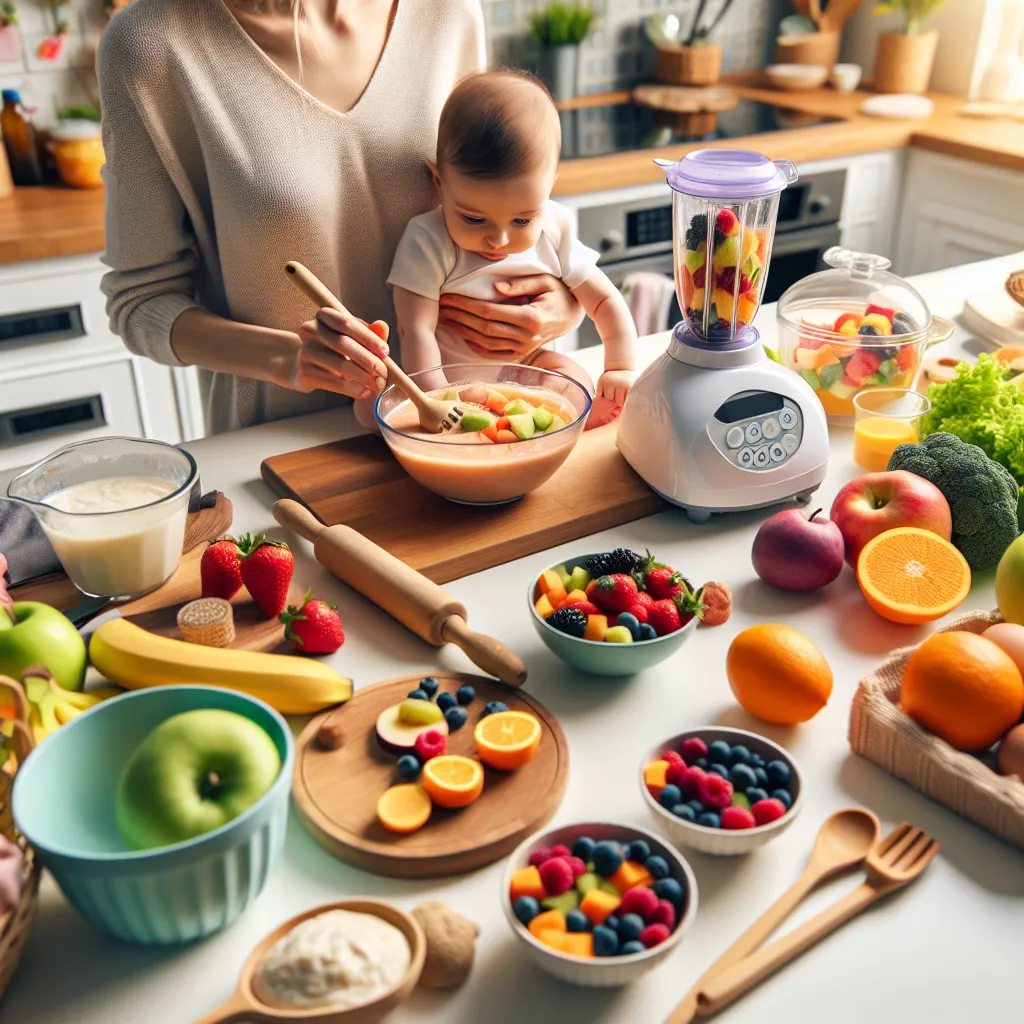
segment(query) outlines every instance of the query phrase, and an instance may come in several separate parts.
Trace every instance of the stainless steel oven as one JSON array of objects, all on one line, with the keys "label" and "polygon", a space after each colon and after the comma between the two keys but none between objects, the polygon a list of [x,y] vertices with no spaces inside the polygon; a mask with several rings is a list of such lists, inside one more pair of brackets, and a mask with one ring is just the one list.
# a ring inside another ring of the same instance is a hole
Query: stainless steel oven
[{"label": "stainless steel oven", "polygon": [[[774,302],[791,284],[824,267],[822,256],[829,247],[840,242],[839,222],[847,172],[839,170],[810,175],[784,191],[781,196],[777,229],[762,302]],[[641,271],[659,273],[672,279],[674,271],[672,247],[672,209],[670,198],[619,203],[579,209],[579,234],[581,241],[602,253],[598,264],[619,288],[630,274]],[[600,339],[592,322],[587,318],[579,330],[579,345],[583,347],[599,344]],[[667,329],[682,318],[678,302],[673,300],[667,323],[659,326]]]}]

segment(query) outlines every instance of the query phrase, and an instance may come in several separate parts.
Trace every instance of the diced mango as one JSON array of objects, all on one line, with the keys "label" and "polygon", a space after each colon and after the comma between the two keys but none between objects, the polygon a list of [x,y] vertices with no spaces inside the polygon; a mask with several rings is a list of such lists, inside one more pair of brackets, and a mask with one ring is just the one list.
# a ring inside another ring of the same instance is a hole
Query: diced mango
[{"label": "diced mango", "polygon": [[617,909],[621,901],[620,897],[611,894],[600,889],[593,889],[585,895],[580,904],[580,909],[594,925],[600,924]]},{"label": "diced mango", "polygon": [[702,310],[703,308],[705,296],[705,290],[702,288],[698,288],[694,291],[691,304],[687,307],[698,310]]},{"label": "diced mango", "polygon": [[812,369],[819,370],[828,365],[837,365],[841,360],[833,347],[826,345],[816,351],[814,363]]},{"label": "diced mango", "polygon": [[647,788],[656,799],[660,796],[661,791],[667,783],[667,772],[670,764],[662,759],[647,764],[644,769],[644,777]]},{"label": "diced mango", "polygon": [[552,930],[566,932],[567,928],[565,914],[559,910],[550,910],[541,913],[533,918],[528,925],[528,930],[535,938],[539,938],[541,933],[546,930]]},{"label": "diced mango", "polygon": [[496,443],[513,443],[518,442],[519,439],[513,431],[509,430],[498,430],[496,436]]},{"label": "diced mango", "polygon": [[513,872],[510,884],[510,898],[512,902],[522,896],[530,896],[539,900],[544,899],[547,894],[537,867],[531,865]]},{"label": "diced mango", "polygon": [[506,398],[498,392],[490,392],[484,407],[499,416],[503,416],[508,403]]},{"label": "diced mango", "polygon": [[754,292],[739,296],[737,311],[737,319],[745,323],[751,323],[756,313],[757,303]]},{"label": "diced mango", "polygon": [[655,880],[643,865],[626,859],[614,874],[608,879],[619,891],[623,893],[636,886],[649,886]]},{"label": "diced mango", "polygon": [[479,433],[493,443],[497,443],[497,437],[498,431],[495,425],[493,424]]},{"label": "diced mango", "polygon": [[540,617],[545,619],[553,614],[556,609],[552,604],[547,594],[542,594],[535,604],[535,609]]},{"label": "diced mango", "polygon": [[596,641],[600,642],[604,640],[608,627],[608,621],[607,616],[599,614],[590,614],[587,619],[587,627],[583,639]]},{"label": "diced mango", "polygon": [[561,607],[568,603],[575,601],[588,601],[585,591],[579,590],[574,590],[567,593],[566,597],[559,603],[558,607]]},{"label": "diced mango", "polygon": [[758,235],[748,228],[744,231],[740,262],[741,265],[746,262],[750,255],[756,252],[758,248],[759,240]]},{"label": "diced mango", "polygon": [[557,607],[560,602],[566,598],[566,590],[558,573],[551,568],[541,573],[537,583],[538,592],[548,596],[553,607]]},{"label": "diced mango", "polygon": [[584,958],[593,957],[593,941],[592,934],[588,932],[573,933],[560,931],[552,929],[545,929],[537,937],[541,943],[553,949],[568,955]]}]

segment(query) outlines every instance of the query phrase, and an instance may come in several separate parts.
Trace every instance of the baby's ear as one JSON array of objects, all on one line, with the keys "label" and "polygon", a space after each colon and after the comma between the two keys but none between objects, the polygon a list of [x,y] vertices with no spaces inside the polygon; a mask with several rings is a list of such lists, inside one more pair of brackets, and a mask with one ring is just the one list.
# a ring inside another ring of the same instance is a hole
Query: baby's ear
[{"label": "baby's ear", "polygon": [[431,175],[439,202],[442,196],[441,182],[437,165],[433,160],[428,159],[424,162]]}]

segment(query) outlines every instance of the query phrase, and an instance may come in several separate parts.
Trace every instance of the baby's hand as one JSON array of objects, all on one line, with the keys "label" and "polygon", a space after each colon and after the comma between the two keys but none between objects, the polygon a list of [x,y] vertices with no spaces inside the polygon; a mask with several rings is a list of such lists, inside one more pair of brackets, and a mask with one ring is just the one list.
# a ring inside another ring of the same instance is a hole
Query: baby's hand
[{"label": "baby's hand", "polygon": [[623,370],[608,370],[601,375],[597,383],[597,394],[621,408],[625,402],[636,376],[633,371]]}]

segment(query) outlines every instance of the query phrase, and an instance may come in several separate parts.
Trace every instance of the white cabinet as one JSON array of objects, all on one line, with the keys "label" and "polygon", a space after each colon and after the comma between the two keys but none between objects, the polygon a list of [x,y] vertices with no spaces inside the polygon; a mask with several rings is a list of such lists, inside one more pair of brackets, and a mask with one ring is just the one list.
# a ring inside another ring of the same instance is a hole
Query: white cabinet
[{"label": "white cabinet", "polygon": [[1024,174],[914,149],[909,151],[894,270],[905,276],[944,269],[973,261],[1010,254],[1024,248]]}]

